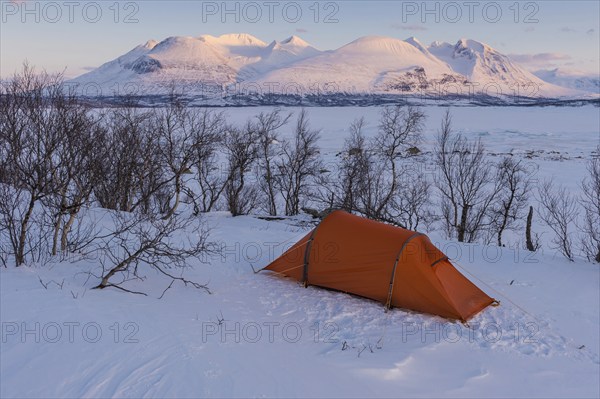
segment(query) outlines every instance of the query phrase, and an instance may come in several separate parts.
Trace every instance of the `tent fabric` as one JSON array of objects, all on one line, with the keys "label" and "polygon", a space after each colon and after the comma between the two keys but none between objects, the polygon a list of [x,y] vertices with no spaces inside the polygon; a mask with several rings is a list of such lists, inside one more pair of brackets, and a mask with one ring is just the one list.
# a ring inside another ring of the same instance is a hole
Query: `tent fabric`
[{"label": "tent fabric", "polygon": [[389,306],[442,316],[446,318],[466,321],[494,301],[459,272],[439,249],[435,247],[426,235],[361,217],[342,211],[334,211],[324,218],[319,225],[270,264],[263,269],[290,277],[305,284],[338,290],[376,300]]}]

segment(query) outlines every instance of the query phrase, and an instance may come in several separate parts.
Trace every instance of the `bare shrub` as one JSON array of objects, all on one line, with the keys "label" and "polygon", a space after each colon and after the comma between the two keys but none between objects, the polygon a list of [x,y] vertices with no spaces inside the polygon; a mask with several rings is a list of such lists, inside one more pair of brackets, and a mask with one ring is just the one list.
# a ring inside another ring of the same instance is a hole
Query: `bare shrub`
[{"label": "bare shrub", "polygon": [[[30,202],[30,196],[28,191],[23,189],[17,189],[4,183],[0,185],[0,241],[7,246],[2,248],[5,252],[3,258],[3,262],[8,262],[9,256],[13,258],[16,264],[16,257],[20,250],[23,261],[30,251],[30,248],[26,247],[28,240],[21,241],[22,224],[28,211],[28,205]],[[21,263],[15,265],[20,267]]]},{"label": "bare shrub", "polygon": [[368,142],[363,132],[365,121],[361,118],[353,122],[350,127],[350,136],[345,140],[343,149],[341,153],[341,160],[339,166],[339,186],[337,195],[339,199],[338,207],[349,212],[360,211],[362,202],[366,189],[365,184],[369,179],[370,171],[372,160],[372,156],[368,147]]},{"label": "bare shrub", "polygon": [[397,224],[405,228],[412,230],[417,230],[423,225],[428,226],[436,219],[431,209],[431,189],[432,183],[427,174],[423,172],[421,163],[414,162],[414,163],[403,166],[402,171],[401,188],[394,200],[393,207],[396,211],[393,217]]},{"label": "bare shrub", "polygon": [[581,248],[587,258],[600,264],[600,146],[598,146],[596,152],[596,157],[590,160],[587,167],[589,175],[582,181],[582,190],[583,194],[580,201],[584,211],[584,216],[583,223],[581,228],[583,235],[581,242]]},{"label": "bare shrub", "polygon": [[4,159],[0,175],[11,188],[3,191],[7,201],[17,206],[17,210],[4,207],[2,219],[12,230],[9,234],[13,248],[16,267],[22,265],[26,262],[27,247],[34,209],[39,202],[51,193],[52,189],[53,174],[57,167],[55,153],[59,146],[62,138],[62,128],[60,114],[57,109],[65,99],[61,75],[49,75],[43,72],[38,74],[25,63],[22,71],[3,84],[0,94],[0,152]]},{"label": "bare shrub", "polygon": [[488,217],[488,211],[500,189],[500,183],[496,181],[493,172],[493,165],[485,158],[485,149],[480,140],[470,143],[464,136],[453,132],[450,114],[448,110],[442,122],[441,130],[438,135],[435,151],[435,163],[439,170],[436,176],[435,183],[441,196],[442,218],[447,235],[451,238],[455,238],[460,242],[474,242],[491,223]]},{"label": "bare shrub", "polygon": [[52,174],[51,193],[42,200],[52,220],[53,232],[51,255],[57,255],[58,251],[66,251],[69,244],[68,237],[82,207],[89,205],[93,187],[99,183],[99,166],[102,161],[101,155],[102,151],[97,150],[97,143],[105,141],[104,131],[100,125],[100,118],[91,116],[90,110],[71,98],[60,111],[61,125],[60,131],[62,136],[56,151],[56,166]]},{"label": "bare shrub", "polygon": [[558,250],[568,259],[573,262],[574,258],[571,228],[577,219],[577,203],[574,197],[567,191],[565,187],[555,185],[552,181],[549,180],[542,183],[538,188],[537,194],[540,205],[539,213],[541,218],[544,222],[554,233],[554,237],[552,240],[553,248]]},{"label": "bare shrub", "polygon": [[219,165],[219,157],[217,152],[222,146],[224,141],[224,137],[227,127],[223,112],[215,112],[208,110],[191,110],[195,113],[194,120],[196,121],[194,131],[194,153],[192,167],[195,182],[198,186],[198,190],[193,189],[189,189],[188,193],[193,202],[196,213],[203,212],[209,212],[214,209],[222,194],[226,183],[226,177]]},{"label": "bare shrub", "polygon": [[158,212],[168,206],[169,194],[166,190],[167,180],[162,167],[159,149],[159,138],[157,130],[153,125],[150,112],[131,107],[111,109],[106,117],[106,133],[104,158],[100,170],[100,181],[94,188],[95,197],[103,208],[130,212],[135,210],[139,207],[146,213]]},{"label": "bare shrub", "polygon": [[101,289],[112,287],[129,292],[140,293],[129,290],[121,286],[127,281],[144,278],[140,269],[147,267],[156,271],[174,281],[180,281],[185,284],[210,292],[207,286],[184,278],[182,274],[183,270],[189,266],[189,259],[194,258],[201,261],[201,256],[212,250],[212,246],[208,244],[208,230],[204,229],[198,219],[176,215],[168,219],[146,215],[139,212],[130,213],[112,212],[112,219],[115,229],[99,240],[90,250],[100,256],[103,271],[100,282],[94,289]]},{"label": "bare shrub", "polygon": [[259,187],[266,201],[265,209],[268,214],[272,216],[277,216],[277,203],[276,199],[277,195],[277,174],[276,163],[281,154],[281,148],[279,144],[281,141],[278,130],[287,124],[291,118],[291,114],[282,114],[281,110],[276,109],[268,113],[261,113],[256,117],[255,126],[259,142],[257,148],[257,165],[259,180],[258,179]]},{"label": "bare shrub", "polygon": [[294,133],[292,140],[284,142],[282,150],[282,155],[280,160],[277,165],[278,169],[278,179],[277,184],[285,202],[285,214],[289,216],[298,214],[303,204],[312,193],[312,185],[321,168],[321,163],[319,149],[317,144],[319,137],[319,131],[311,129],[306,111],[302,110],[298,116]]},{"label": "bare shrub", "polygon": [[362,212],[369,218],[398,224],[398,216],[403,210],[397,207],[398,203],[396,200],[402,188],[400,181],[405,171],[404,165],[400,165],[398,161],[406,157],[406,150],[418,144],[421,139],[422,126],[425,116],[418,108],[395,106],[384,108],[381,115],[378,133],[371,144],[370,150],[373,155],[367,176],[367,186],[363,189],[361,202]]},{"label": "bare shrub", "polygon": [[503,246],[502,238],[503,234],[506,230],[513,230],[519,227],[517,222],[524,217],[524,212],[527,205],[528,196],[530,189],[530,181],[527,175],[527,172],[521,161],[516,161],[510,156],[506,156],[501,160],[497,166],[497,172],[496,179],[499,184],[500,189],[490,207],[491,230],[496,236],[498,246]]},{"label": "bare shrub", "polygon": [[319,187],[317,199],[329,208],[338,208],[361,214],[369,218],[416,230],[424,222],[428,224],[434,219],[430,207],[430,183],[417,156],[417,145],[420,141],[425,115],[416,107],[391,106],[383,108],[378,128],[378,134],[372,140],[368,140],[363,133],[365,126],[364,119],[357,119],[350,125],[350,136],[345,140],[336,171],[329,171],[319,179],[323,187]]},{"label": "bare shrub", "polygon": [[169,193],[163,208],[165,214],[164,218],[170,218],[176,211],[181,201],[182,194],[186,193],[194,200],[196,196],[190,186],[190,179],[186,176],[194,174],[193,169],[202,170],[214,152],[223,130],[223,123],[222,116],[205,109],[187,108],[175,99],[167,108],[154,111],[152,124],[158,133],[158,147],[164,179],[164,188]]},{"label": "bare shrub", "polygon": [[225,148],[227,163],[227,176],[225,188],[225,195],[229,211],[233,216],[244,215],[249,213],[257,207],[258,199],[258,190],[255,184],[248,181],[250,172],[257,158],[257,133],[255,127],[252,123],[248,122],[243,128],[229,127],[225,136]]}]

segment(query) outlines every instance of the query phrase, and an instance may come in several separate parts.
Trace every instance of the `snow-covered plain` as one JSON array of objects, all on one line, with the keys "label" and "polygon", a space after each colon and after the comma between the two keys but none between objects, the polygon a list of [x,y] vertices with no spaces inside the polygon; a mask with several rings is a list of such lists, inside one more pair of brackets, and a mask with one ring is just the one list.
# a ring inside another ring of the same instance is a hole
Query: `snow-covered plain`
[{"label": "snow-covered plain", "polygon": [[[396,309],[386,313],[380,303],[313,287],[305,288],[292,281],[263,272],[255,274],[252,269],[262,267],[308,231],[314,223],[307,217],[270,221],[251,216],[234,217],[218,212],[205,215],[204,222],[211,227],[211,239],[224,247],[223,255],[207,257],[205,263],[193,262],[185,277],[208,284],[213,294],[176,284],[159,299],[169,282],[150,270],[143,272],[147,280],[132,282],[127,287],[149,293],[148,298],[112,290],[90,290],[98,281],[87,272],[99,273],[94,261],[59,262],[0,270],[0,319],[3,325],[0,358],[0,397],[452,397],[600,397],[600,268],[581,259],[570,263],[550,251],[532,254],[516,249],[460,244],[444,240],[439,232],[429,231],[429,235],[467,277],[502,304],[479,313],[467,326],[439,318]],[[594,107],[566,108],[483,108],[459,107],[452,109],[456,128],[472,138],[481,137],[491,153],[511,152],[531,163],[532,173],[541,179],[552,176],[575,192],[585,170],[585,163],[600,140],[599,109]],[[321,145],[325,159],[333,160],[341,146],[351,120],[364,115],[372,134],[376,129],[379,107],[361,108],[310,108],[311,126],[322,129]],[[423,151],[429,149],[445,108],[428,107]],[[226,109],[232,119],[242,120],[268,108]],[[94,210],[100,218],[103,210]]]},{"label": "snow-covered plain", "polygon": [[[419,146],[422,151],[431,151],[444,113],[449,109],[452,115],[454,129],[473,141],[480,138],[494,158],[511,152],[525,162],[530,172],[530,177],[539,179],[554,178],[560,183],[565,185],[574,192],[578,192],[580,181],[586,173],[585,165],[600,143],[600,109],[596,106],[570,107],[486,107],[458,106],[429,106],[423,108],[426,118],[423,136],[423,143]],[[377,131],[381,107],[372,106],[368,107],[308,107],[311,127],[321,130],[320,148],[325,161],[335,161],[345,139],[349,134],[349,125],[354,120],[362,117],[366,120],[365,132],[366,136],[374,136]],[[227,108],[223,111],[234,121],[241,122],[262,112],[267,112],[274,107],[261,107]],[[297,115],[301,108],[297,107],[282,108]],[[282,130],[283,136],[287,132]]]}]

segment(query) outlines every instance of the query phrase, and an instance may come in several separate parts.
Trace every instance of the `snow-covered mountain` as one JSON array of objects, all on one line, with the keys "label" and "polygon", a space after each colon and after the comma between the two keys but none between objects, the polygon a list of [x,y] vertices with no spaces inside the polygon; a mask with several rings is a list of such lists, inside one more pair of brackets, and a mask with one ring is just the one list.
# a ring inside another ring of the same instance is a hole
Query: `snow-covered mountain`
[{"label": "snow-covered mountain", "polygon": [[563,90],[542,80],[518,65],[509,58],[486,44],[473,40],[461,39],[454,45],[443,42],[434,42],[429,48],[430,52],[448,64],[455,72],[464,76],[475,85],[474,90],[480,89],[492,95],[496,92],[529,97],[552,97],[569,95],[568,90]]},{"label": "snow-covered mountain", "polygon": [[536,98],[585,98],[592,94],[570,88],[561,87],[540,79],[488,45],[470,39],[461,39],[454,45],[438,41],[427,47],[413,37],[403,40],[379,36],[365,36],[332,51],[320,51],[297,36],[268,44],[248,34],[228,34],[217,37],[207,35],[196,37],[170,37],[160,42],[150,41],[72,81],[78,84],[83,94],[94,95],[136,94],[143,95],[159,95],[167,93],[175,86],[190,95],[214,95],[247,93],[268,94],[384,94],[439,96],[456,95],[468,96],[482,94],[503,97],[518,96]]},{"label": "snow-covered mountain", "polygon": [[300,60],[312,57],[323,53],[297,36],[293,36],[280,42],[276,41],[271,42],[263,51],[259,62],[249,65],[249,68],[259,73],[267,72],[277,68],[285,66]]},{"label": "snow-covered mountain", "polygon": [[260,77],[257,82],[262,86],[270,82],[279,82],[283,85],[295,84],[307,91],[361,93],[377,93],[393,91],[402,92],[409,91],[416,92],[423,82],[455,74],[449,66],[432,55],[425,48],[420,48],[409,42],[387,37],[367,36],[358,39],[336,50],[318,55],[272,71]]},{"label": "snow-covered mountain", "polygon": [[534,75],[545,81],[558,86],[600,94],[600,74],[590,74],[579,71],[560,68],[554,68],[556,69],[544,70],[539,70],[534,72]]},{"label": "snow-covered mountain", "polygon": [[229,34],[218,37],[208,35],[197,37],[170,37],[160,42],[151,41],[110,62],[104,64],[98,68],[71,81],[80,84],[84,93],[96,90],[104,95],[123,94],[160,94],[170,91],[173,84],[178,86],[185,85],[187,90],[200,93],[206,87],[215,86],[219,87],[231,84],[250,75],[241,70],[246,66],[262,61],[267,44],[248,34]]}]

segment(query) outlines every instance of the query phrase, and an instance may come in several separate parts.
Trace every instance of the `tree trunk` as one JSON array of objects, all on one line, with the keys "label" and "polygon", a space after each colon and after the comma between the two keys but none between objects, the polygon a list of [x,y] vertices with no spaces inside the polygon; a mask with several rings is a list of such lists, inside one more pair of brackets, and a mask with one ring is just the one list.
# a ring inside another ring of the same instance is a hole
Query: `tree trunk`
[{"label": "tree trunk", "polygon": [[527,218],[526,227],[526,244],[527,250],[534,252],[535,250],[534,243],[533,245],[531,234],[531,229],[533,214],[533,208],[534,207],[530,206]]},{"label": "tree trunk", "polygon": [[460,242],[464,242],[465,238],[466,227],[468,218],[468,213],[469,205],[465,204],[462,209],[460,225],[458,227],[458,241]]},{"label": "tree trunk", "polygon": [[77,213],[77,211],[73,211],[69,213],[69,218],[67,222],[64,226],[62,231],[61,240],[61,251],[65,251],[67,250],[68,242],[68,235],[75,221]]},{"label": "tree trunk", "polygon": [[62,213],[59,213],[55,222],[54,229],[53,237],[52,250],[52,256],[56,256],[58,251],[58,238],[59,238],[62,221]]},{"label": "tree trunk", "polygon": [[501,225],[499,228],[497,238],[498,242],[497,242],[499,247],[502,247],[502,234],[506,227],[508,218],[508,210],[505,210],[505,212],[503,216],[503,220]]},{"label": "tree trunk", "polygon": [[61,200],[60,209],[57,215],[55,223],[54,230],[52,248],[52,256],[56,256],[58,252],[58,240],[62,224],[62,218],[64,210],[66,207],[66,188],[61,189]]},{"label": "tree trunk", "polygon": [[512,206],[514,199],[514,194],[511,193],[511,196],[509,202],[504,207],[503,220],[498,232],[498,246],[502,248],[502,235],[504,230],[505,230],[508,223],[509,216],[509,212],[512,207]]},{"label": "tree trunk", "polygon": [[24,256],[27,234],[28,226],[31,215],[32,215],[35,204],[35,199],[32,193],[31,197],[26,214],[21,223],[21,229],[18,244],[17,253],[15,257],[17,268],[25,263],[25,254]]},{"label": "tree trunk", "polygon": [[163,220],[167,220],[171,218],[174,214],[179,206],[180,200],[181,186],[181,182],[179,177],[177,177],[175,183],[175,202],[174,204],[163,218]]},{"label": "tree trunk", "polygon": [[273,176],[271,170],[271,164],[267,156],[265,162],[266,175],[265,177],[267,185],[268,196],[269,206],[269,212],[270,216],[277,216],[277,209],[275,199],[275,191],[273,185]]}]

